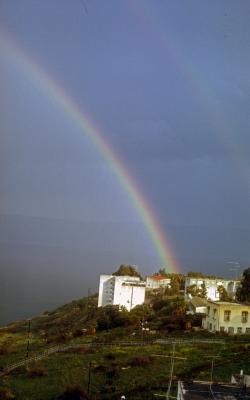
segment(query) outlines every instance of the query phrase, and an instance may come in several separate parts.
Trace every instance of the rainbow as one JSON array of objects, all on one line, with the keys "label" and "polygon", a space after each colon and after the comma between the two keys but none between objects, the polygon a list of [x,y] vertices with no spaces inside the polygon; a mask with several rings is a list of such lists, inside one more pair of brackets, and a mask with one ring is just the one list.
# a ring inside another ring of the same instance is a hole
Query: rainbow
[{"label": "rainbow", "polygon": [[105,136],[83,111],[79,107],[72,97],[39,65],[22,49],[14,41],[1,32],[0,37],[0,46],[5,51],[9,58],[12,58],[14,63],[21,66],[29,75],[45,92],[49,96],[63,109],[65,113],[71,117],[74,122],[80,126],[85,135],[89,138],[96,148],[106,161],[131,201],[142,221],[157,252],[162,267],[164,267],[170,272],[178,272],[178,268],[170,247],[165,237],[165,235],[155,214],[139,190],[137,185],[115,152],[110,143],[107,142]]}]

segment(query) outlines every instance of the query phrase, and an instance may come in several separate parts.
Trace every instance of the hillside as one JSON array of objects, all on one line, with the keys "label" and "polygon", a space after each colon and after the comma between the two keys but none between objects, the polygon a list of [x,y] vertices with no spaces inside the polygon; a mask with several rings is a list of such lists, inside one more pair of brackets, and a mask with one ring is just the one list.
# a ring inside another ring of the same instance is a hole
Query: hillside
[{"label": "hillside", "polygon": [[[171,356],[175,342],[175,356],[180,358],[175,359],[173,390],[174,395],[178,378],[189,378],[209,379],[211,371],[211,357],[216,356],[214,368],[214,379],[229,381],[232,372],[238,372],[242,369],[249,374],[250,338],[232,338],[224,336],[215,337],[204,332],[185,332],[172,325],[171,332],[165,328],[173,314],[170,305],[174,303],[176,308],[176,299],[155,299],[152,309],[147,306],[138,308],[129,314],[125,312],[118,313],[116,308],[97,309],[97,296],[93,295],[70,303],[34,318],[30,322],[30,333],[28,321],[15,322],[0,330],[0,368],[4,369],[9,363],[24,362],[19,367],[1,376],[0,391],[0,399],[35,400],[70,399],[116,399],[124,393],[127,399],[147,399],[152,398],[153,393],[164,394],[167,390]],[[149,327],[150,331],[142,331],[141,326],[142,316]],[[67,387],[69,397],[60,397]],[[79,392],[90,392],[84,397],[79,396]],[[158,329],[151,329],[158,324]],[[41,358],[35,362],[35,357]],[[93,327],[97,329],[95,335]]]}]

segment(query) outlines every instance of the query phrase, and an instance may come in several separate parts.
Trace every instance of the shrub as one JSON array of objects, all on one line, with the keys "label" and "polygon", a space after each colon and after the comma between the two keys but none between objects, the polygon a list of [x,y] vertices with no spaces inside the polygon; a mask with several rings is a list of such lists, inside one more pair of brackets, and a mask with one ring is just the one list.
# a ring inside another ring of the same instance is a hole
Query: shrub
[{"label": "shrub", "polygon": [[34,365],[28,368],[27,369],[28,377],[33,378],[45,376],[47,375],[47,371],[46,368],[41,365],[37,365],[39,364],[35,365]]},{"label": "shrub", "polygon": [[15,343],[13,340],[14,339],[7,338],[9,339],[4,340],[0,346],[0,355],[6,355],[11,354],[16,352],[16,348]]},{"label": "shrub", "polygon": [[118,365],[112,365],[111,367],[106,370],[106,383],[110,385],[114,382],[113,381],[118,379],[120,375],[119,370],[117,366]]},{"label": "shrub", "polygon": [[15,399],[15,397],[13,393],[12,393],[10,389],[6,388],[0,388],[0,400],[10,400]]},{"label": "shrub", "polygon": [[93,348],[85,347],[76,347],[74,348],[70,348],[65,351],[66,353],[83,354],[92,354],[94,349]]},{"label": "shrub", "polygon": [[76,386],[71,386],[67,387],[63,393],[56,399],[58,400],[90,400],[90,398],[88,394],[79,386],[75,385]]},{"label": "shrub", "polygon": [[83,335],[83,333],[82,329],[76,329],[72,334],[72,335],[74,338],[79,337]]},{"label": "shrub", "polygon": [[97,323],[97,328],[100,330],[105,330],[112,329],[118,327],[124,327],[129,325],[130,323],[130,319],[129,312],[125,309],[120,310],[118,306],[104,306],[106,307],[101,307],[98,312]]},{"label": "shrub", "polygon": [[107,366],[103,365],[99,365],[95,367],[94,366],[93,371],[95,373],[105,373],[107,370]]},{"label": "shrub", "polygon": [[139,367],[144,367],[148,366],[153,363],[153,358],[145,356],[135,356],[137,357],[133,357],[129,362],[129,365],[134,367],[138,366]]},{"label": "shrub", "polygon": [[107,355],[106,353],[104,357],[108,360],[111,360],[112,361],[116,359],[116,357],[115,353],[107,353]]}]

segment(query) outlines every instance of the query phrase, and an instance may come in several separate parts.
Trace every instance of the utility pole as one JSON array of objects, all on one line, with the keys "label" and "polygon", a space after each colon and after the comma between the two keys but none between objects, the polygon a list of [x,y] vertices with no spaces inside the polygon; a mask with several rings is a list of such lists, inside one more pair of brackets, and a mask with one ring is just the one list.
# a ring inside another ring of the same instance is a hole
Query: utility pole
[{"label": "utility pole", "polygon": [[91,291],[90,293],[90,288],[88,288],[87,295],[87,318],[89,318],[89,309],[90,307],[89,308],[90,304],[90,297]]},{"label": "utility pole", "polygon": [[175,353],[175,345],[177,344],[173,343],[173,347],[171,360],[171,364],[169,380],[168,389],[166,395],[166,400],[169,400],[170,393],[172,381],[174,368],[174,363],[175,357],[174,359]]},{"label": "utility pole", "polygon": [[186,357],[179,357],[175,356],[175,349],[176,343],[173,343],[173,346],[172,355],[168,356],[164,355],[160,355],[156,354],[152,356],[159,357],[170,358],[171,360],[170,372],[169,379],[168,388],[166,394],[166,395],[153,394],[156,396],[164,397],[168,400],[173,397],[170,394],[172,382],[173,375],[174,369],[174,365],[175,359],[179,359],[186,360]]},{"label": "utility pole", "polygon": [[144,304],[143,302],[142,309],[143,307],[143,312],[141,324],[142,334],[142,344],[144,341],[144,326],[145,322],[144,309]]},{"label": "utility pole", "polygon": [[31,325],[31,321],[32,320],[28,319],[28,330],[27,341],[26,354],[26,358],[30,357],[29,356],[29,352],[30,338]]},{"label": "utility pole", "polygon": [[211,365],[210,376],[210,380],[209,389],[212,396],[214,399],[214,395],[212,390],[213,380],[214,364],[215,357],[216,358],[220,358],[220,356],[217,356],[213,355],[211,356],[204,356],[207,358],[211,358]]},{"label": "utility pole", "polygon": [[132,309],[133,301],[133,284],[132,286],[131,293],[130,306],[130,311]]},{"label": "utility pole", "polygon": [[90,361],[89,365],[88,376],[88,386],[87,391],[89,395],[90,390],[91,376],[91,368],[92,364]]}]

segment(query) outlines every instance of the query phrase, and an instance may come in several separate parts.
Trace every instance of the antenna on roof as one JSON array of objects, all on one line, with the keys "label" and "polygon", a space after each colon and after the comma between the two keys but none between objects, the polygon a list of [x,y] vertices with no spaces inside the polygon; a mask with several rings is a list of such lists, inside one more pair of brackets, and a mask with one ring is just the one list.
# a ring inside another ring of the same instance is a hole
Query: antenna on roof
[{"label": "antenna on roof", "polygon": [[226,263],[231,265],[231,268],[228,270],[233,271],[235,272],[235,280],[238,280],[239,271],[241,268],[240,263],[235,261],[229,261]]}]

